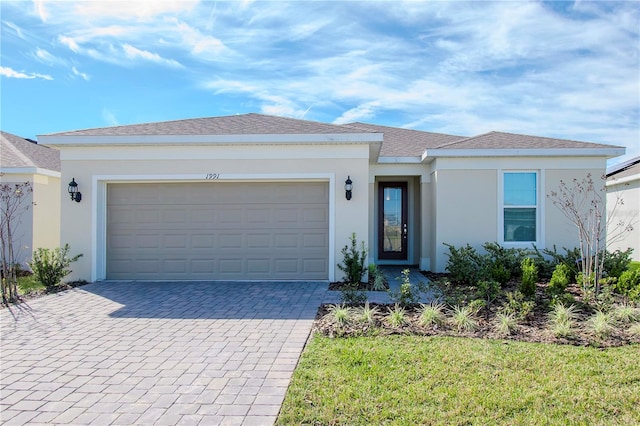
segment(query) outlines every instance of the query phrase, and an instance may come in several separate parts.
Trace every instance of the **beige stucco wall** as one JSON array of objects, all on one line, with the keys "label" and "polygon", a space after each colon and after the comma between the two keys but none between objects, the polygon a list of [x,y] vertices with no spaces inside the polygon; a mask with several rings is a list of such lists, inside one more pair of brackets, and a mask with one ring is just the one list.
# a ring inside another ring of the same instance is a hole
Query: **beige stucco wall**
[{"label": "beige stucco wall", "polygon": [[38,248],[54,248],[59,246],[60,226],[60,197],[59,178],[40,174],[6,173],[0,177],[0,182],[10,184],[30,182],[34,191],[25,198],[20,213],[16,215],[13,230],[14,234],[14,250],[16,261],[27,267],[26,263],[31,260],[33,251]]},{"label": "beige stucco wall", "polygon": [[[77,263],[71,279],[104,279],[104,207],[106,200],[103,184],[111,180],[148,181],[206,181],[206,174],[217,174],[220,178],[214,182],[264,180],[302,180],[309,179],[332,181],[333,185],[332,213],[334,217],[330,237],[334,238],[333,260],[333,279],[339,279],[343,276],[336,266],[342,259],[341,250],[353,232],[368,245],[369,226],[368,219],[369,198],[368,177],[369,149],[367,144],[327,145],[289,145],[191,146],[173,147],[169,146],[71,147],[61,147],[62,183],[75,178],[83,197],[80,203],[70,201],[67,194],[62,194],[62,217],[61,240],[70,244],[74,255],[82,252],[83,256]],[[353,181],[353,198],[349,201],[345,200],[344,183],[348,175]]]},{"label": "beige stucco wall", "polygon": [[33,248],[53,248],[60,247],[60,225],[61,187],[60,178],[47,176],[36,175],[34,183],[33,229]]},{"label": "beige stucco wall", "polygon": [[497,233],[497,172],[493,170],[438,170],[435,174],[435,184],[437,188],[437,198],[435,202],[435,221],[436,225],[435,240],[435,267],[437,272],[443,272],[446,263],[448,250],[444,243],[459,246],[469,243],[475,247],[480,247],[484,241],[495,241]]},{"label": "beige stucco wall", "polygon": [[[608,234],[611,239],[608,245],[608,250],[612,251],[617,250],[625,250],[629,248],[633,248],[632,259],[636,261],[640,261],[640,175],[636,175],[622,180],[609,180],[607,188]],[[617,224],[621,222],[625,224],[631,223],[633,227],[632,231],[625,231]],[[624,203],[619,203],[620,199]]]},{"label": "beige stucco wall", "polygon": [[[572,225],[545,196],[558,187],[561,179],[568,183],[574,178],[581,179],[589,173],[597,180],[604,172],[606,165],[606,158],[580,157],[553,158],[537,157],[506,157],[502,158],[439,158],[432,163],[433,174],[432,179],[434,204],[432,221],[434,228],[432,250],[432,264],[435,271],[444,273],[448,257],[448,250],[444,243],[460,246],[468,243],[479,249],[483,243],[501,241],[499,197],[501,174],[506,171],[538,171],[541,191],[538,195],[540,210],[539,224],[542,228],[537,246],[541,249],[556,246],[561,251],[563,247],[572,248],[578,245],[577,232]],[[516,247],[526,247],[512,244]]]}]

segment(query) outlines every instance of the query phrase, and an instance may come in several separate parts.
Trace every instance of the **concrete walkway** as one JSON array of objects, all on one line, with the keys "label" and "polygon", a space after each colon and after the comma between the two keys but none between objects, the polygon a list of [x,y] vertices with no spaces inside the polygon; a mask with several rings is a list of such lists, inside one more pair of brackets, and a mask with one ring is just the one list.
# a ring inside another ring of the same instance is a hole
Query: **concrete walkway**
[{"label": "concrete walkway", "polygon": [[[399,291],[402,281],[401,279],[403,270],[409,268],[409,279],[411,283],[416,285],[419,283],[427,284],[430,280],[422,274],[419,269],[415,267],[399,266],[379,266],[387,281],[390,291]],[[372,303],[388,304],[392,302],[388,292],[383,292],[369,291],[367,294],[367,300]],[[430,287],[427,292],[420,294],[419,301],[422,303],[427,303],[438,298],[440,294],[438,290]],[[341,303],[341,291],[327,291],[327,295],[324,298],[324,303]]]},{"label": "concrete walkway", "polygon": [[183,283],[108,282],[91,284],[0,311],[1,338],[0,391],[0,423],[8,425],[35,424],[124,425],[272,425],[276,419],[293,371],[308,337],[318,307],[326,296],[327,285],[316,283]]}]

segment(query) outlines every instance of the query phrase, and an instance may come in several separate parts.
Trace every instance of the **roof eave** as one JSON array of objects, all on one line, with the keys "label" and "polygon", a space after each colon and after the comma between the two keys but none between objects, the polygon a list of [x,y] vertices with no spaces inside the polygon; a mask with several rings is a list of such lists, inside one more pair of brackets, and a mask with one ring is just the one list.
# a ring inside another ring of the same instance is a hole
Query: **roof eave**
[{"label": "roof eave", "polygon": [[422,162],[421,157],[417,156],[404,156],[406,157],[399,156],[382,156],[378,158],[378,164],[418,164]]},{"label": "roof eave", "polygon": [[102,135],[98,136],[50,135],[42,135],[37,137],[40,144],[50,146],[72,146],[125,145],[156,145],[189,144],[198,145],[238,143],[259,144],[308,144],[319,143],[323,144],[340,143],[360,143],[383,142],[383,133],[339,133],[335,134],[249,134],[227,135],[134,135],[120,136]]},{"label": "roof eave", "polygon": [[61,172],[44,168],[36,167],[0,167],[0,173],[7,174],[35,174],[44,176],[60,178],[61,176]]},{"label": "roof eave", "polygon": [[602,157],[613,158],[625,154],[625,148],[621,147],[613,147],[609,148],[557,148],[535,149],[426,149],[422,156],[422,160],[428,162],[433,158],[442,157],[554,157],[577,156]]}]

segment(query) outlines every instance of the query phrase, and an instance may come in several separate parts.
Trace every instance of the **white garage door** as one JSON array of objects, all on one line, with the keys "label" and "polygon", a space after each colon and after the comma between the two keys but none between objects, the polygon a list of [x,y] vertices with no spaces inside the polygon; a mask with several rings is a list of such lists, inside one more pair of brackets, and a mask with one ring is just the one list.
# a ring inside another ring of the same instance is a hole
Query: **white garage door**
[{"label": "white garage door", "polygon": [[231,280],[328,279],[328,184],[324,182],[250,182],[219,182],[201,183],[136,183],[108,184],[107,197],[107,279],[170,280]]}]

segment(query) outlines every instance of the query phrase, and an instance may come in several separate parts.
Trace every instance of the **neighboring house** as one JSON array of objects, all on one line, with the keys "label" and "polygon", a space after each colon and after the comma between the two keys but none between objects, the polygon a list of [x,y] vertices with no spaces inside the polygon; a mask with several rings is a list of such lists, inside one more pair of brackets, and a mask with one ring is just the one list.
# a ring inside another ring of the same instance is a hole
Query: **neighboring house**
[{"label": "neighboring house", "polygon": [[38,144],[34,142],[6,132],[0,132],[0,184],[31,183],[34,192],[24,202],[25,211],[13,218],[18,220],[13,230],[16,261],[26,268],[26,262],[31,260],[33,251],[38,248],[54,248],[60,246],[60,205],[61,201],[60,178],[60,160],[58,151]]},{"label": "neighboring house", "polygon": [[[610,252],[618,249],[623,251],[633,247],[632,259],[640,262],[640,156],[607,169],[607,180],[606,184],[607,192],[608,234],[613,240],[607,245]],[[628,232],[623,231],[619,224],[627,224],[631,222],[634,230]],[[622,199],[622,203],[617,202]]]},{"label": "neighboring house", "polygon": [[[359,123],[337,125],[256,114],[246,114],[74,131],[41,136],[39,142],[61,150],[63,183],[75,180],[82,195],[80,204],[66,199],[62,205],[62,240],[71,244],[72,252],[85,254],[74,267],[78,277],[93,280],[115,279],[220,280],[338,280],[343,277],[336,265],[342,261],[341,250],[354,232],[367,245],[370,262],[381,264],[419,265],[423,270],[444,271],[447,260],[447,244],[476,246],[495,241],[509,247],[576,247],[577,231],[545,196],[564,180],[604,174],[607,159],[623,154],[625,148],[558,139],[493,132],[470,138]],[[352,182],[351,197],[347,197],[345,181]]]}]

